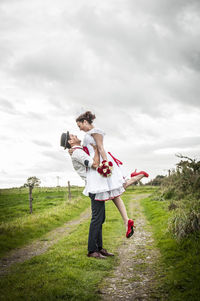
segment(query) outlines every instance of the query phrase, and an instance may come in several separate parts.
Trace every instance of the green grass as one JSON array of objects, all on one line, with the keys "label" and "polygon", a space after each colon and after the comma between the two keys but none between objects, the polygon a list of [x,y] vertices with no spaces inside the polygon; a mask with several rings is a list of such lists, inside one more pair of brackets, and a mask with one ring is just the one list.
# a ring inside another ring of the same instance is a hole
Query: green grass
[{"label": "green grass", "polygon": [[[21,188],[17,189],[0,189],[0,222],[8,222],[13,220],[16,218],[29,216],[29,195],[28,188]],[[67,187],[60,187],[58,188],[33,188],[33,213],[40,213],[44,211],[49,208],[56,207],[62,204],[65,199],[67,201]],[[79,187],[72,187],[72,193],[73,197],[80,196],[83,188]]]},{"label": "green grass", "polygon": [[[173,301],[187,300],[188,301],[195,301],[200,300],[200,239],[196,236],[192,236],[179,242],[174,239],[167,230],[168,228],[168,219],[172,213],[167,210],[168,203],[166,202],[153,201],[150,197],[141,201],[141,203],[144,209],[144,212],[152,227],[156,244],[161,253],[161,257],[160,266],[165,270],[165,274],[160,283],[160,291],[170,294],[168,300]],[[158,273],[159,275],[159,268]]]},{"label": "green grass", "polygon": [[135,194],[144,194],[149,193],[151,194],[157,191],[160,188],[158,188],[154,186],[147,185],[147,186],[145,185],[141,185],[143,186],[129,186],[127,189],[127,191],[129,191]]},{"label": "green grass", "polygon": [[[1,278],[0,291],[1,301],[35,300],[39,301],[70,300],[99,300],[98,287],[102,280],[112,271],[113,267],[117,264],[118,260],[117,256],[109,258],[105,260],[98,260],[86,257],[87,251],[87,245],[89,225],[89,220],[76,227],[74,232],[67,236],[52,247],[45,254],[35,257],[28,261],[22,264],[18,264],[12,267],[12,272]],[[116,252],[124,237],[125,232],[122,220],[117,210],[112,201],[106,202],[106,221],[103,227],[103,239],[105,248],[112,252]],[[130,191],[124,195],[123,199],[127,206],[132,196],[132,192]]]},{"label": "green grass", "polygon": [[0,255],[1,257],[11,250],[17,247],[20,247],[40,237],[51,230],[74,218],[78,217],[80,213],[90,206],[90,202],[89,198],[82,195],[82,189],[75,187],[72,190],[72,201],[67,200],[66,188],[35,188],[33,191],[33,213],[29,214],[29,205],[27,200],[28,196],[28,189],[11,189],[1,190],[0,199],[0,215],[3,219],[0,225]]}]

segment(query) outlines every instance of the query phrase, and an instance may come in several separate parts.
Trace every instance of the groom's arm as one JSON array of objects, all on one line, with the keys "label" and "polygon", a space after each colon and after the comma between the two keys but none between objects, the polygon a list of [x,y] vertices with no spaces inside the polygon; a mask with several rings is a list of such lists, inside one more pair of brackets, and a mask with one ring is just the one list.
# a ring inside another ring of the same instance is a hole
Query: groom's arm
[{"label": "groom's arm", "polygon": [[95,153],[93,158],[86,153],[86,152],[81,149],[76,149],[74,150],[72,155],[73,159],[80,163],[81,164],[85,167],[87,167],[91,168],[91,167],[95,169],[99,166],[99,158],[98,149],[93,146],[94,150]]}]

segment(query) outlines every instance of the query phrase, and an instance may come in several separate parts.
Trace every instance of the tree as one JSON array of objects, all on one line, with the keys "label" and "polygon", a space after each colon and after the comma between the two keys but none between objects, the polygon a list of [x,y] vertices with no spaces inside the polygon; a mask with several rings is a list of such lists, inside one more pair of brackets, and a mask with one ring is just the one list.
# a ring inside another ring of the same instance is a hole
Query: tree
[{"label": "tree", "polygon": [[157,175],[155,178],[146,184],[147,185],[160,186],[162,182],[165,177],[166,176],[161,175]]},{"label": "tree", "polygon": [[34,176],[35,177],[30,177],[28,178],[26,184],[25,182],[24,187],[28,187],[29,189],[29,201],[30,213],[32,213],[32,202],[33,200],[32,195],[32,191],[34,187],[38,187],[39,186],[41,182],[38,178]]}]

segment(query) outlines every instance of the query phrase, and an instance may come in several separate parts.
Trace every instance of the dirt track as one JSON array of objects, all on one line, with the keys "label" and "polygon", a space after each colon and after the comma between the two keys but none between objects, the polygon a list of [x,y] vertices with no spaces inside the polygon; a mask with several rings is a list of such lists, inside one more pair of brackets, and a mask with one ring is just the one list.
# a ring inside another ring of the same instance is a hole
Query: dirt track
[{"label": "dirt track", "polygon": [[145,300],[163,300],[157,297],[156,291],[154,291],[154,287],[156,263],[160,255],[158,250],[153,245],[154,241],[149,227],[140,205],[140,199],[145,198],[144,194],[136,197],[132,200],[130,207],[130,212],[136,217],[135,221],[136,229],[134,235],[129,239],[124,238],[124,242],[118,251],[120,263],[119,264],[114,271],[112,277],[106,278],[100,291],[103,300],[107,301],[110,300]]}]

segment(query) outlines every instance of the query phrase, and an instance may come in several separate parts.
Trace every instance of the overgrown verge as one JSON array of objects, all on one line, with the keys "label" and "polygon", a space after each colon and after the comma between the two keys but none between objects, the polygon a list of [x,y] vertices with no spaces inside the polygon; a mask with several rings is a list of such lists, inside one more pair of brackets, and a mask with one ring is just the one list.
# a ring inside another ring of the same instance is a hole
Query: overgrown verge
[{"label": "overgrown verge", "polygon": [[[118,261],[117,256],[103,260],[98,260],[86,257],[87,251],[87,245],[89,226],[89,221],[87,221],[77,227],[75,231],[61,240],[44,254],[36,257],[22,264],[12,267],[10,274],[2,277],[0,287],[0,293],[2,301],[34,300],[41,301],[70,300],[99,300],[98,285]],[[112,202],[106,202],[106,221],[103,228],[104,247],[112,252],[116,252],[118,247],[122,240],[125,234],[123,222],[117,210]],[[125,193],[123,198],[127,206],[132,196],[132,191]]]},{"label": "overgrown verge", "polygon": [[176,164],[176,169],[172,170],[169,176],[162,180],[160,196],[156,198],[162,201],[166,200],[169,201],[169,210],[174,211],[169,221],[169,228],[174,237],[179,240],[184,239],[189,235],[192,234],[199,236],[200,232],[200,161],[185,156],[179,155],[181,161]]},{"label": "overgrown verge", "polygon": [[[158,277],[160,284],[159,290],[167,293],[168,291],[170,301],[181,301],[179,300],[195,301],[200,300],[200,243],[198,232],[188,234],[184,239],[178,240],[168,231],[168,222],[170,218],[173,218],[173,212],[168,210],[169,202],[165,201],[163,202],[155,201],[155,196],[141,201],[141,203],[144,209],[144,212],[152,227],[155,239],[156,245],[160,250],[161,254],[161,260],[160,265],[158,268]],[[165,276],[161,279],[159,279],[159,269],[161,265],[166,271]]]}]

